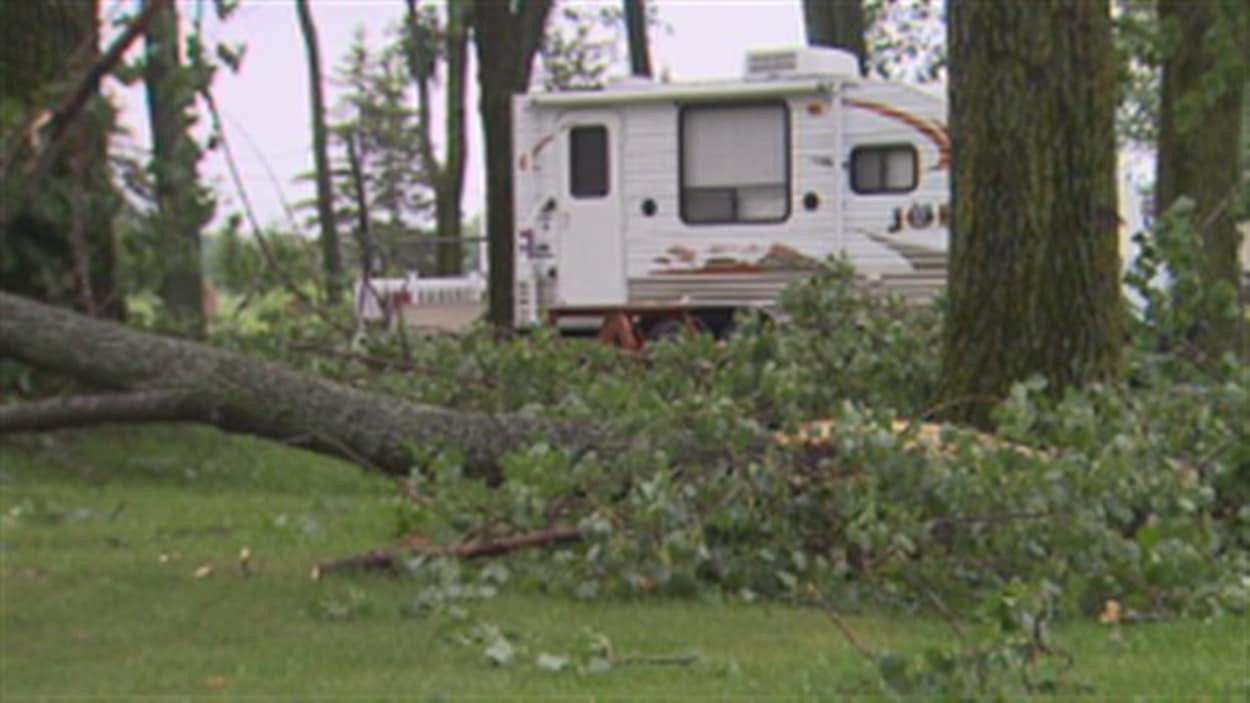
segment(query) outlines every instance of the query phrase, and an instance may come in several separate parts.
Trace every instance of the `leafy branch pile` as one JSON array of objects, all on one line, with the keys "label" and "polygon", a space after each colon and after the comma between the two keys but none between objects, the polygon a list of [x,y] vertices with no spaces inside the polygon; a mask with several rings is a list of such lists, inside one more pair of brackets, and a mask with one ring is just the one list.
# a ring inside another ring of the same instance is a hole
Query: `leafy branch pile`
[{"label": "leafy branch pile", "polygon": [[1244,611],[1250,603],[1250,371],[1232,360],[1195,362],[1157,351],[1158,321],[1183,319],[1164,298],[1154,297],[1130,357],[1131,382],[1122,387],[1092,387],[1055,398],[1039,380],[1020,384],[995,412],[995,434],[924,423],[936,381],[940,319],[933,309],[860,294],[846,265],[833,263],[819,276],[786,292],[787,325],[747,320],[722,344],[703,336],[655,344],[644,359],[542,333],[501,343],[484,334],[397,344],[331,357],[307,353],[317,341],[299,341],[299,359],[317,370],[440,405],[497,413],[536,413],[580,422],[588,432],[634,438],[609,452],[567,450],[540,443],[505,457],[498,486],[465,475],[456,449],[414,451],[418,465],[397,508],[400,532],[437,544],[486,541],[558,528],[576,528],[579,541],[507,556],[513,585],[591,598],[654,592],[742,600],[768,598],[821,606],[838,622],[840,611],[866,605],[932,612],[948,620],[960,644],[913,660],[863,647],[886,690],[898,693],[1053,690],[1071,663],[1047,632],[1056,619],[1088,617],[1121,622]]}]

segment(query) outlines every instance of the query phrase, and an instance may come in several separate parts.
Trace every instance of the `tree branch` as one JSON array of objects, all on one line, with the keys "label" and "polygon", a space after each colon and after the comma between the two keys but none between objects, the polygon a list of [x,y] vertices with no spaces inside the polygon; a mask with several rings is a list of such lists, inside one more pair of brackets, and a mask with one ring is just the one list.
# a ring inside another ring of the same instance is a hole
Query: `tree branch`
[{"label": "tree branch", "polygon": [[[19,129],[23,138],[11,138],[10,151],[6,154],[2,171],[7,173],[24,145],[34,147],[36,159],[31,172],[35,174],[42,173],[47,162],[47,155],[60,140],[68,127],[81,111],[91,96],[97,92],[101,79],[114,68],[134,42],[143,34],[147,24],[155,14],[172,0],[154,0],[145,6],[108,48],[80,77],[74,87],[53,110],[40,112],[26,120]],[[39,146],[35,145],[35,135],[42,129],[48,129],[47,143]]]},{"label": "tree branch", "polygon": [[61,397],[0,406],[0,434],[16,432],[43,431],[110,423],[174,421],[204,421],[211,413],[201,404],[195,402],[193,394],[179,391],[137,391],[139,392]]},{"label": "tree branch", "polygon": [[498,480],[498,460],[541,439],[575,452],[591,441],[605,455],[626,449],[634,440],[628,437],[588,438],[581,423],[512,414],[497,418],[478,412],[453,410],[363,390],[227,350],[131,329],[0,291],[0,354],[108,388],[133,391],[169,391],[189,394],[201,411],[196,418],[226,431],[247,433],[285,442],[298,435],[309,438],[308,449],[354,461],[362,461],[391,475],[406,475],[419,464],[416,455],[455,447],[463,451],[466,475]]},{"label": "tree branch", "polygon": [[315,580],[328,573],[350,571],[392,570],[405,555],[410,554],[468,559],[499,555],[521,550],[579,541],[581,537],[579,530],[572,527],[559,526],[532,532],[490,540],[473,540],[445,545],[426,544],[418,541],[412,542],[403,549],[395,550],[378,549],[336,560],[317,563],[311,571],[311,577]]}]

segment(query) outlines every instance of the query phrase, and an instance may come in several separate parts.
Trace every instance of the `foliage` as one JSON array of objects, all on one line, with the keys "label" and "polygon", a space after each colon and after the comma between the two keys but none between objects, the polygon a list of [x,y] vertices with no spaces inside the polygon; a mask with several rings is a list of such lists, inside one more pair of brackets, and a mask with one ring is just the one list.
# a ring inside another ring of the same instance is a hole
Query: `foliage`
[{"label": "foliage", "polygon": [[[621,3],[592,4],[562,1],[553,11],[547,24],[539,50],[534,82],[548,90],[593,89],[603,87],[611,72],[627,74],[623,64],[627,63],[625,18]],[[655,3],[647,3],[646,8],[646,24],[650,32],[665,31],[666,27],[660,20]]]},{"label": "foliage", "polygon": [[[774,604],[720,604],[661,598],[583,603],[564,598],[518,593],[509,585],[493,599],[467,601],[465,625],[432,611],[416,618],[398,615],[419,591],[438,582],[432,560],[409,578],[336,575],[312,582],[307,576],[311,563],[386,541],[390,482],[343,463],[276,444],[186,425],[122,427],[0,437],[0,524],[5,544],[0,639],[7,665],[0,696],[9,699],[79,695],[128,700],[145,696],[246,698],[260,696],[386,698],[398,690],[420,699],[452,698],[768,698],[838,700],[874,693],[876,684],[862,679],[867,667],[817,612]],[[1244,691],[1244,620],[1112,627],[1089,622],[1059,624],[1055,636],[1070,646],[1084,674],[1103,697],[1236,698]],[[845,619],[868,639],[906,659],[947,638],[940,621],[924,616],[875,612]],[[479,623],[495,627],[516,649],[511,667],[485,664],[485,644],[460,644],[453,637]],[[608,640],[616,666],[601,674],[582,673],[596,641]],[[630,664],[625,661],[692,653],[702,655],[692,666]],[[460,582],[484,583],[480,570],[504,564],[461,565]],[[559,672],[542,668],[542,655],[569,660]],[[250,547],[252,572],[241,572],[241,548]],[[204,564],[215,567],[212,575],[196,580],[193,572]]]},{"label": "foliage", "polygon": [[864,0],[868,24],[866,40],[870,72],[882,78],[920,83],[943,83],[945,79],[946,61],[946,33],[943,3],[933,0]]},{"label": "foliage", "polygon": [[272,229],[262,233],[266,246],[282,270],[277,270],[268,264],[262,246],[256,239],[240,232],[240,219],[232,217],[227,219],[220,229],[206,237],[204,248],[206,261],[205,272],[207,278],[220,289],[241,295],[277,290],[286,286],[286,276],[295,281],[309,283],[316,281],[320,259],[314,243],[297,234]]},{"label": "foliage", "polygon": [[548,23],[539,52],[539,66],[535,78],[546,90],[602,88],[609,69],[621,60],[624,25],[624,16],[620,4],[588,5],[564,2],[553,14]]},{"label": "foliage", "polygon": [[[347,53],[337,69],[336,82],[344,90],[334,110],[337,121],[330,126],[332,132],[335,209],[339,222],[353,232],[358,251],[371,250],[379,259],[373,268],[413,268],[418,261],[400,262],[406,256],[400,251],[398,241],[419,233],[430,224],[432,203],[429,175],[421,168],[419,115],[414,106],[415,89],[410,78],[402,27],[389,28],[386,43],[374,50],[362,28],[358,30]],[[419,14],[431,33],[441,31],[432,11]],[[349,162],[353,149],[359,165],[359,185]],[[369,230],[362,232],[362,199]]]},{"label": "foliage", "polygon": [[[575,453],[542,442],[506,458],[497,488],[464,477],[456,450],[419,449],[410,493],[433,499],[397,501],[398,530],[441,542],[575,525],[583,540],[574,546],[515,555],[507,560],[513,586],[596,599],[659,593],[748,601],[762,598],[846,609],[881,607],[929,612],[949,620],[960,643],[913,658],[877,649],[868,652],[884,690],[906,694],[1077,691],[1071,663],[1049,632],[1057,621],[1100,617],[1114,604],[1117,619],[1136,621],[1242,612],[1250,605],[1250,510],[1250,434],[1236,418],[1250,416],[1250,373],[1243,366],[1177,366],[1177,357],[1143,347],[1132,354],[1131,385],[1073,390],[1056,399],[1039,380],[1017,385],[995,412],[996,435],[922,424],[936,382],[937,310],[861,293],[848,266],[837,261],[785,293],[787,324],[745,319],[723,344],[705,337],[659,342],[641,359],[598,345],[557,339],[545,331],[501,343],[483,330],[463,337],[426,338],[403,348],[396,339],[374,338],[357,355],[331,358],[302,354],[298,361],[321,372],[439,405],[497,413],[543,413],[583,423],[590,435],[634,438],[605,450]],[[809,441],[780,441],[814,418],[829,418],[822,435]],[[1178,323],[1162,312],[1141,322],[1142,340]],[[473,647],[498,645],[479,628]],[[508,637],[517,657],[538,655]],[[468,614],[457,622],[471,629],[481,624]],[[463,590],[445,581],[434,592]]]},{"label": "foliage", "polygon": [[[935,0],[865,0],[869,27],[866,36],[871,72],[883,78],[922,83],[945,83],[946,45],[944,7]],[[1156,10],[1156,0],[1118,0],[1114,6],[1115,24],[1114,36],[1119,64],[1119,105],[1117,111],[1117,134],[1123,143],[1152,146],[1158,130],[1160,91],[1160,71],[1165,48],[1165,41]],[[1226,43],[1231,36],[1224,32],[1218,41]]]},{"label": "foliage", "polygon": [[[1133,239],[1139,251],[1126,277],[1126,283],[1141,302],[1141,320],[1134,330],[1137,344],[1142,350],[1154,353],[1156,362],[1170,366],[1173,373],[1183,373],[1195,365],[1214,372],[1222,365],[1237,362],[1206,358],[1191,341],[1202,325],[1218,325],[1243,319],[1243,307],[1236,288],[1225,281],[1208,282],[1202,274],[1202,227],[1211,224],[1195,222],[1195,202],[1187,197],[1182,197],[1160,216],[1152,229],[1135,234]],[[1230,199],[1227,205],[1235,212],[1250,212],[1250,184],[1246,185],[1238,200]]]},{"label": "foliage", "polygon": [[1161,79],[1160,73],[1163,55],[1156,0],[1119,0],[1115,6],[1115,29],[1114,38],[1119,60],[1120,101],[1117,112],[1117,133],[1122,141],[1152,146],[1157,137],[1159,122]]}]

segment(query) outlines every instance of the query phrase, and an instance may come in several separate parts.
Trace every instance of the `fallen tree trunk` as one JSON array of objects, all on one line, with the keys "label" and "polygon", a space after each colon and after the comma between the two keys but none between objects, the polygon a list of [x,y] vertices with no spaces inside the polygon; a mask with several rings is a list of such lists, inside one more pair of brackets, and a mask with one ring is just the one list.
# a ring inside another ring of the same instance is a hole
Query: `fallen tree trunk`
[{"label": "fallen tree trunk", "polygon": [[[413,449],[456,447],[464,452],[468,474],[497,478],[497,460],[507,452],[520,449],[539,439],[577,451],[590,446],[611,451],[612,441],[581,426],[528,416],[498,416],[451,410],[364,391],[247,356],[193,342],[142,332],[0,291],[0,354],[110,389],[159,394],[146,396],[163,402],[134,409],[138,416],[147,411],[153,419],[199,420],[227,431],[258,435],[344,458],[391,475],[406,475],[413,467]],[[90,402],[63,401],[59,410],[53,401],[40,413],[27,414],[29,421],[0,424],[0,432],[51,427],[53,418],[88,417]],[[8,418],[21,418],[22,409],[5,410]],[[108,412],[95,412],[96,418],[107,418]]]},{"label": "fallen tree trunk", "polygon": [[177,421],[199,422],[204,417],[203,410],[196,406],[192,395],[174,391],[141,391],[130,393],[121,393],[53,398],[11,405],[0,405],[0,432],[42,431],[107,423]]}]

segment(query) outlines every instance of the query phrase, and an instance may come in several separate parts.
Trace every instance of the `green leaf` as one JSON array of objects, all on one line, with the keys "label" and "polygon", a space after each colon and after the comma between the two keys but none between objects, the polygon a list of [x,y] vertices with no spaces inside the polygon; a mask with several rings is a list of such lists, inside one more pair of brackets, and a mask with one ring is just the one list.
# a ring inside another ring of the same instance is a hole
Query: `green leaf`
[{"label": "green leaf", "polygon": [[502,667],[509,667],[513,662],[516,654],[515,649],[511,643],[504,637],[500,635],[490,643],[484,651],[484,656],[487,662],[495,666]]},{"label": "green leaf", "polygon": [[564,670],[570,664],[570,658],[567,656],[549,654],[544,652],[538,654],[535,664],[538,669],[543,671],[556,672]]},{"label": "green leaf", "polygon": [[592,674],[601,674],[610,671],[613,667],[612,660],[605,657],[593,657],[586,663],[585,672]]}]

